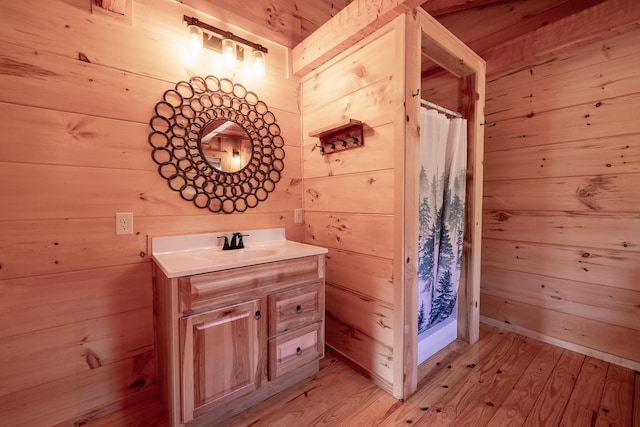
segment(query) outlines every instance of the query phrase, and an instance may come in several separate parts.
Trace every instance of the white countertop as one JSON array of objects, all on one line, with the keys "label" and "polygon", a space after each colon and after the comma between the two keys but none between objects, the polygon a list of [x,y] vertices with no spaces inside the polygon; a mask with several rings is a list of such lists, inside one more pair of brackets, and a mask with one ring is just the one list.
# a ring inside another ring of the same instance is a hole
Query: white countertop
[{"label": "white countertop", "polygon": [[218,239],[219,236],[226,236],[231,240],[232,232],[223,232],[176,236],[151,237],[152,253],[152,258],[168,278],[180,277],[241,267],[308,256],[326,254],[328,250],[322,247],[286,240],[283,227],[275,229],[249,230],[240,230],[243,235],[245,249],[222,250],[223,239]]}]

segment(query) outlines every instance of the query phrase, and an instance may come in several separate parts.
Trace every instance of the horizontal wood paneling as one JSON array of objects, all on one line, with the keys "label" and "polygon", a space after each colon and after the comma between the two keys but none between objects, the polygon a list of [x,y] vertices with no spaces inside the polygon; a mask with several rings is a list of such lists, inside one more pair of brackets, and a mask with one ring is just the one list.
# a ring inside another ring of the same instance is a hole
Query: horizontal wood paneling
[{"label": "horizontal wood paneling", "polygon": [[[438,18],[440,22],[462,40],[467,41],[469,47],[482,56],[486,51],[503,42],[536,30],[547,25],[555,20],[557,16],[570,15],[587,7],[601,2],[603,0],[583,0],[579,2],[568,2],[561,0],[538,0],[534,2],[521,0],[521,1],[498,2],[494,4],[483,2],[480,7],[453,14],[445,15]],[[426,2],[427,11],[431,2]]]},{"label": "horizontal wood paneling", "polygon": [[[367,255],[371,255],[389,259],[393,259],[393,249],[390,244],[393,240],[393,234],[391,224],[393,220],[392,216],[357,214],[324,213],[307,211],[305,217],[304,242],[331,248],[346,250]],[[363,241],[363,236],[367,236],[367,242]]]},{"label": "horizontal wood paneling", "polygon": [[393,307],[367,296],[368,295],[355,293],[347,289],[343,289],[328,283],[325,289],[327,310],[327,315],[340,320],[341,323],[349,325],[357,329],[373,339],[389,347],[393,347],[392,320]]},{"label": "horizontal wood paneling", "polygon": [[640,174],[623,174],[621,175],[604,175],[549,178],[536,178],[494,181],[489,185],[485,185],[483,208],[487,210],[516,210],[539,211],[603,212],[636,214],[639,210],[637,202],[640,198]]},{"label": "horizontal wood paneling", "polygon": [[512,70],[527,66],[532,63],[548,60],[558,53],[581,44],[595,43],[614,34],[637,29],[637,22],[640,17],[640,8],[637,2],[630,0],[608,0],[594,6],[557,20],[551,25],[546,25],[530,33],[515,38],[493,47],[490,51],[483,54],[488,63],[487,69],[489,74],[502,72],[507,73]]},{"label": "horizontal wood paneling", "polygon": [[333,176],[393,168],[393,154],[395,147],[393,136],[395,131],[395,126],[392,122],[374,128],[366,127],[364,131],[364,145],[355,149],[346,150],[323,156],[318,147],[318,139],[307,139],[308,144],[303,146],[305,180],[318,177]]},{"label": "horizontal wood paneling", "polygon": [[[0,280],[0,291],[4,297],[0,301],[0,320],[4,326],[0,331],[0,338],[24,334],[22,339],[31,339],[28,333],[66,325],[70,325],[104,317],[117,313],[136,312],[151,307],[152,301],[151,288],[143,285],[150,280],[151,270],[151,262],[136,264],[129,264],[115,267],[95,268],[89,271],[79,271],[18,279]],[[143,317],[143,323],[150,320]]]},{"label": "horizontal wood paneling", "polygon": [[601,349],[609,354],[632,360],[637,359],[638,347],[640,340],[640,330],[622,327],[587,318],[580,317],[506,299],[482,293],[481,315],[503,322],[547,335],[568,342],[595,349]]},{"label": "horizontal wood paneling", "polygon": [[[83,217],[98,218],[117,212],[128,211],[138,215],[179,215],[185,213],[185,207],[193,213],[201,210],[193,204],[182,199],[179,194],[169,188],[166,181],[155,171],[122,170],[115,174],[112,169],[100,168],[89,168],[81,166],[58,166],[15,163],[2,163],[0,169],[0,180],[9,180],[14,176],[23,177],[13,183],[0,203],[0,220],[11,221],[28,219],[75,218]],[[299,179],[282,179],[277,185],[277,191],[270,193],[267,200],[254,208],[252,212],[268,212],[291,211],[302,204],[301,188]],[[47,190],[35,197],[32,190],[46,186]]]},{"label": "horizontal wood paneling", "polygon": [[483,234],[485,238],[550,244],[580,246],[633,252],[640,253],[640,214],[634,215],[619,214],[540,211],[536,212],[518,211],[485,211],[483,215]]},{"label": "horizontal wood paneling", "polygon": [[574,105],[558,110],[536,112],[532,115],[526,115],[494,122],[488,120],[486,127],[486,152],[547,144],[551,142],[562,142],[638,133],[639,125],[635,119],[637,110],[640,109],[640,94],[633,88],[629,95],[607,98],[582,104]]},{"label": "horizontal wood paneling", "polygon": [[[0,397],[25,389],[111,364],[117,361],[148,352],[153,351],[153,322],[151,305],[141,309],[75,322],[70,325],[64,325],[37,330],[30,333],[16,335],[0,339],[0,360],[11,361],[11,369],[4,369],[0,375]],[[23,351],[28,347],[28,352]]]},{"label": "horizontal wood paneling", "polygon": [[305,78],[302,109],[307,110],[312,110],[322,106],[342,97],[347,94],[353,93],[381,80],[388,80],[390,72],[387,61],[388,50],[387,46],[393,44],[395,34],[388,26],[385,31],[380,31],[374,35],[378,40],[361,45],[357,50],[347,55],[342,55],[335,60],[330,67],[326,67],[309,73]]},{"label": "horizontal wood paneling", "polygon": [[[213,228],[211,224],[211,214],[204,211],[199,215],[155,216],[154,217],[134,216],[134,236],[119,236],[114,234],[115,222],[115,214],[111,218],[7,221],[0,222],[0,233],[3,237],[0,241],[0,279],[7,279],[76,271],[111,266],[130,264],[150,263],[147,245],[147,235],[188,234],[211,232]],[[266,228],[284,227],[287,238],[298,241],[302,241],[302,226],[293,223],[293,212],[249,213],[220,216],[215,220],[215,230],[252,229],[258,221]],[[138,283],[148,283],[150,279],[150,271],[145,279]],[[128,268],[142,268],[131,265]]]},{"label": "horizontal wood paneling", "polygon": [[636,173],[640,173],[640,144],[637,144],[640,134],[636,133],[626,135],[605,137],[565,142],[556,144],[542,145],[520,148],[514,147],[507,150],[496,151],[486,158],[485,163],[486,169],[485,180],[490,181],[509,179],[543,178],[575,176]]},{"label": "horizontal wood paneling", "polygon": [[[340,212],[366,212],[378,214],[393,214],[394,206],[390,203],[394,190],[394,176],[393,171],[382,171],[321,178],[309,178],[305,180],[304,202],[306,209],[311,211]],[[375,197],[370,196],[375,193]]]},{"label": "horizontal wood paneling", "polygon": [[[639,72],[635,66],[640,58],[640,27],[628,24],[629,17],[638,11],[637,5],[622,1],[608,0],[597,6],[563,20],[563,25],[552,25],[493,49],[487,68],[501,73],[488,76],[483,232],[481,313],[487,318],[511,325],[566,345],[630,365],[640,360],[638,263],[640,248],[640,203],[640,147],[637,143],[640,124],[635,118],[640,104]],[[569,47],[559,45],[553,52],[550,36],[555,35],[565,44],[569,38],[561,34],[580,22],[591,22],[595,16],[594,28],[618,28]],[[536,61],[536,49],[544,49],[544,60]],[[521,52],[522,43],[530,43],[531,51]]]},{"label": "horizontal wood paneling", "polygon": [[[0,161],[25,163],[67,165],[78,164],[85,166],[119,169],[157,171],[158,165],[152,161],[150,146],[147,142],[150,131],[148,124],[115,119],[109,119],[77,113],[70,113],[35,107],[28,107],[0,102],[0,114],[7,119],[0,122],[0,130],[9,141],[21,141],[12,145],[13,150],[5,150],[0,153]],[[287,178],[300,178],[302,174],[299,143],[300,123],[289,113],[275,111],[285,144],[287,163],[281,175]],[[281,121],[279,115],[283,116]]]},{"label": "horizontal wood paneling", "polygon": [[591,319],[632,329],[640,330],[640,291],[611,287],[590,283],[545,276],[540,274],[509,270],[485,265],[482,269],[483,281],[483,294],[490,295],[573,315]]},{"label": "horizontal wood paneling", "polygon": [[[0,399],[0,417],[6,425],[18,426],[31,425],[50,425],[52,420],[66,420],[70,414],[78,414],[101,408],[117,409],[116,403],[125,405],[157,394],[154,353],[150,351],[100,368],[41,384],[37,387],[25,389]],[[114,402],[113,396],[118,396],[120,401]]]},{"label": "horizontal wood paneling", "polygon": [[[402,183],[397,182],[398,141],[402,141],[398,114],[404,115],[404,77],[392,63],[403,63],[404,32],[392,23],[304,77],[302,83],[302,114],[304,198],[305,217],[304,241],[329,248],[326,264],[327,277],[326,326],[326,343],[355,363],[386,388],[393,389],[399,373],[394,371],[394,358],[399,326],[394,323],[398,315],[393,311],[397,282],[393,272],[398,270],[394,259],[398,236],[395,230],[399,207],[395,202]],[[365,145],[323,156],[315,146],[320,140],[308,134],[349,118],[363,121]]]},{"label": "horizontal wood paneling", "polygon": [[533,243],[505,240],[497,240],[487,238],[483,240],[483,254],[482,265],[544,275],[550,277],[597,284],[608,287],[612,287],[637,291],[638,259],[638,254],[633,252],[580,247]]},{"label": "horizontal wood paneling", "polygon": [[494,94],[506,93],[509,88],[515,89],[519,86],[556,78],[564,73],[569,73],[601,63],[601,71],[605,71],[607,63],[611,60],[616,60],[639,52],[638,43],[640,39],[640,28],[631,28],[623,32],[610,34],[606,37],[602,37],[590,43],[578,44],[567,50],[557,52],[551,60],[529,63],[519,69],[510,71],[494,73],[487,76],[487,84],[498,83],[491,92],[486,93],[488,102],[486,107],[489,114],[493,114],[500,110],[500,104],[495,102]]},{"label": "horizontal wood paneling", "polygon": [[[628,70],[640,62],[640,52],[619,58],[608,60],[606,64],[600,63],[576,70],[567,71],[554,77],[554,87],[560,87],[564,88],[562,97],[549,96],[547,92],[551,91],[548,81],[532,78],[523,80],[521,85],[513,87],[505,88],[492,94],[496,102],[493,106],[496,110],[487,115],[487,121],[492,122],[509,118],[526,116],[541,111],[555,110],[568,106],[584,104],[607,99],[612,99],[629,94],[629,87],[640,87],[640,77],[634,76],[628,76]],[[585,85],[581,87],[571,84],[577,80],[583,81]],[[499,104],[515,106],[507,109],[500,109]],[[515,102],[519,99],[527,99],[527,103]]]},{"label": "horizontal wood paneling", "polygon": [[331,336],[331,340],[326,344],[351,360],[357,361],[358,365],[366,371],[368,375],[376,379],[382,383],[391,386],[393,379],[392,363],[393,359],[393,348],[384,345],[351,326],[340,321],[327,313],[325,330],[326,336]]},{"label": "horizontal wood paneling", "polygon": [[[130,73],[165,81],[168,85],[186,79],[195,74],[205,75],[213,74],[219,77],[233,77],[236,81],[242,74],[233,75],[221,67],[218,55],[206,49],[199,61],[191,63],[184,62],[185,44],[183,14],[193,15],[212,25],[222,28],[229,27],[229,22],[223,22],[212,16],[208,16],[173,2],[164,2],[160,8],[153,0],[135,0],[135,26],[117,24],[107,16],[92,15],[85,3],[60,1],[47,3],[38,8],[26,8],[19,2],[6,6],[7,13],[20,15],[19,19],[8,21],[1,31],[3,41],[33,50],[43,51],[42,38],[49,38],[44,50],[58,56],[78,61],[80,52],[88,69],[94,69],[94,64],[109,69],[126,71],[125,75]],[[249,89],[255,91],[260,97],[269,99],[267,105],[295,112],[299,110],[296,96],[277,97],[278,93],[298,94],[298,79],[280,79],[250,80],[243,78]],[[268,75],[287,75],[288,49],[264,39],[258,40],[252,34],[238,27],[233,27],[234,34],[256,41],[269,49],[266,62]],[[101,32],[104,27],[113,27],[117,31],[109,31],[109,38],[105,38]],[[25,33],[22,28],[35,22],[42,23]]]},{"label": "horizontal wood paneling", "polygon": [[[95,414],[103,415],[139,398],[156,394],[151,297],[151,262],[147,249],[148,236],[278,227],[285,227],[289,239],[302,241],[302,225],[294,223],[293,211],[303,205],[300,99],[300,80],[288,74],[290,50],[235,26],[191,9],[178,1],[133,0],[131,23],[102,14],[92,14],[90,2],[79,0],[53,0],[36,5],[23,0],[0,5],[0,75],[0,113],[4,119],[0,124],[0,179],[5,182],[0,199],[0,288],[4,296],[0,304],[0,377],[0,417],[6,425],[53,425]],[[255,92],[274,114],[285,143],[285,166],[281,180],[265,202],[243,214],[215,215],[181,199],[158,174],[148,142],[149,123],[154,107],[165,91],[191,76],[212,74],[229,78]],[[260,81],[247,78],[242,71],[221,73],[213,52],[207,50],[199,62],[184,62],[184,14],[191,15],[267,46],[267,77]],[[115,212],[132,212],[134,235],[115,235]]]},{"label": "horizontal wood paneling", "polygon": [[361,295],[375,295],[376,299],[389,305],[393,305],[393,264],[392,260],[336,249],[330,249],[326,257],[326,281],[337,285],[341,288],[349,290]]},{"label": "horizontal wood paneling", "polygon": [[[351,118],[362,121],[365,128],[376,128],[381,125],[393,122],[395,109],[402,109],[403,101],[393,79],[386,78],[355,92],[347,94],[314,110],[303,110],[304,117],[302,130],[304,145],[318,143],[318,138],[308,137],[309,133],[346,119]],[[303,83],[303,92],[308,83]]]}]

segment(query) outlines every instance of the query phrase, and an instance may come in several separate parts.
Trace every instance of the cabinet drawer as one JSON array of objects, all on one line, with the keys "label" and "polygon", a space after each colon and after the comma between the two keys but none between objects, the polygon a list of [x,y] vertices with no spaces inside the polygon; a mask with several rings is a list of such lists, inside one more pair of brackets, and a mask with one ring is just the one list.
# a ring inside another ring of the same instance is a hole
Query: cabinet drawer
[{"label": "cabinet drawer", "polygon": [[269,295],[268,299],[269,311],[269,335],[272,336],[289,331],[303,325],[314,322],[321,319],[324,313],[323,282],[319,281],[312,284],[307,285]]},{"label": "cabinet drawer", "polygon": [[179,311],[184,314],[188,314],[217,306],[221,306],[254,297],[258,294],[264,294],[276,291],[280,288],[298,286],[322,279],[320,266],[322,261],[322,257],[316,256],[307,257],[261,264],[235,269],[231,269],[185,277],[178,279],[178,291]]},{"label": "cabinet drawer", "polygon": [[322,322],[317,322],[289,333],[278,336],[269,340],[269,380],[273,380],[295,369],[313,361],[322,358],[324,354],[324,338]]}]

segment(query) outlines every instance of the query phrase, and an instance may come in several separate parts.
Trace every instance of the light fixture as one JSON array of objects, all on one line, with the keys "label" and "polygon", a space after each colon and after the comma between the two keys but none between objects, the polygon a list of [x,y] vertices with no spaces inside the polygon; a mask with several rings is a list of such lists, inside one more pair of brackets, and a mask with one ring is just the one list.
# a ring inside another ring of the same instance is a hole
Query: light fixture
[{"label": "light fixture", "polygon": [[253,64],[254,72],[255,76],[260,78],[264,77],[266,73],[265,62],[265,54],[263,50],[264,49],[261,45],[257,45],[257,46],[253,51],[253,58],[254,66]]},{"label": "light fixture", "polygon": [[223,61],[224,64],[227,69],[232,70],[236,67],[237,47],[236,43],[233,39],[233,33],[228,33],[226,37],[222,39],[221,46]]},{"label": "light fixture", "polygon": [[[221,53],[224,65],[227,69],[234,69],[238,61],[245,61],[245,46],[252,48],[253,70],[254,74],[258,77],[264,77],[266,73],[265,64],[265,54],[269,52],[266,48],[258,44],[237,36],[232,33],[212,26],[200,21],[196,18],[184,15],[183,19],[187,24],[189,43],[189,53],[193,55],[199,53],[196,40],[202,40],[201,46]],[[198,28],[195,30],[191,27]]]},{"label": "light fixture", "polygon": [[188,43],[187,47],[189,56],[192,58],[194,58],[200,55],[203,49],[203,30],[199,26],[195,25],[187,25]]}]

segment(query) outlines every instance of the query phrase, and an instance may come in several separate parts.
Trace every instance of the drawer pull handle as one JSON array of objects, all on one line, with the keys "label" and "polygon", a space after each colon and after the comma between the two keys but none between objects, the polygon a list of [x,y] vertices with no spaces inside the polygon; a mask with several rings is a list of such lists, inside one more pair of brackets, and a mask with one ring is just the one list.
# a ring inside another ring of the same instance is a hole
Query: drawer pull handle
[{"label": "drawer pull handle", "polygon": [[297,347],[296,351],[296,355],[298,355],[298,356],[302,354],[302,349],[299,347]]},{"label": "drawer pull handle", "polygon": [[257,310],[255,313],[255,319],[258,320],[261,318],[261,314],[260,310]]},{"label": "drawer pull handle", "polygon": [[302,312],[302,307],[299,305],[297,305],[296,308],[296,313],[298,313],[298,314]]}]

